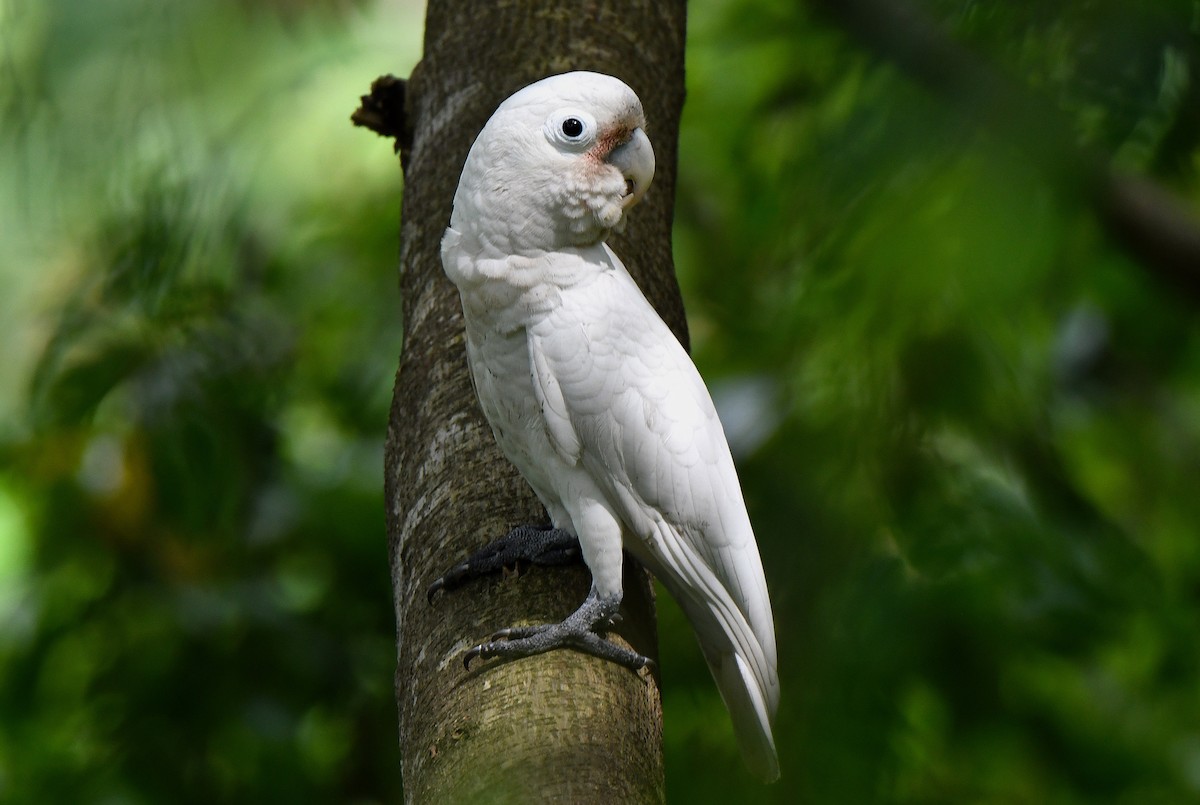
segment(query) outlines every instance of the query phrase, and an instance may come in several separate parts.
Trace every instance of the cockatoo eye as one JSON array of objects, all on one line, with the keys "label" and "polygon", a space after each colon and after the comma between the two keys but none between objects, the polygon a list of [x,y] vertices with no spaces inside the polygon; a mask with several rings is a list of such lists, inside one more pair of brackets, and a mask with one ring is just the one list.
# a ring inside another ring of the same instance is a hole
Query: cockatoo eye
[{"label": "cockatoo eye", "polygon": [[573,150],[584,150],[594,142],[597,126],[594,118],[585,112],[572,109],[563,109],[552,114],[546,122],[544,128],[545,137],[552,143]]},{"label": "cockatoo eye", "polygon": [[584,130],[584,125],[578,118],[572,117],[568,117],[562,123],[561,127],[562,133],[570,139],[574,139],[580,137]]}]

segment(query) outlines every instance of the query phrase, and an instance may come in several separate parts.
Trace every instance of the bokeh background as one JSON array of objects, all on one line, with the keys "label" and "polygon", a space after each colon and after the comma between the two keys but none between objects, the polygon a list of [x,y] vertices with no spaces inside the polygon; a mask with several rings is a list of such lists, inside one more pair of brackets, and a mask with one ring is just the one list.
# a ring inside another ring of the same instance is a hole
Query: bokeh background
[{"label": "bokeh background", "polygon": [[[1003,136],[983,130],[793,0],[698,0],[691,5],[675,243],[697,361],[711,384],[731,436],[775,601],[784,688],[778,730],[784,780],[764,789],[743,772],[721,704],[683,617],[664,595],[661,610],[668,796],[674,802],[1165,803],[1200,801],[1200,341],[1198,307],[1116,249],[1079,195],[1061,187]],[[0,0],[0,802],[395,802],[401,797],[392,680],[395,650],[382,501],[382,446],[401,333],[395,265],[402,176],[388,145],[347,122],[375,75],[407,72],[419,57],[423,4],[406,0]],[[1200,205],[1200,2],[927,0],[922,4],[961,43],[1061,109],[1074,141]]]}]

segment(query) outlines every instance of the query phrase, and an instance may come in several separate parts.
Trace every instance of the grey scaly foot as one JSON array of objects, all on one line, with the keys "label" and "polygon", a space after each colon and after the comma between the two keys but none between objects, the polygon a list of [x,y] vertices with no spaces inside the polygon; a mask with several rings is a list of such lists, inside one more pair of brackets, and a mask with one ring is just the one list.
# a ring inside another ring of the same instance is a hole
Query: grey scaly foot
[{"label": "grey scaly foot", "polygon": [[616,663],[635,671],[654,664],[651,659],[603,638],[596,630],[605,631],[618,619],[620,596],[600,598],[593,589],[581,607],[560,623],[526,627],[513,627],[501,630],[492,635],[491,641],[474,647],[466,652],[463,665],[469,670],[471,659],[498,657],[512,659],[522,658],[561,648],[569,648]]},{"label": "grey scaly foot", "polygon": [[546,526],[521,525],[513,529],[500,539],[493,542],[471,555],[433,582],[426,594],[430,602],[439,590],[453,590],[469,580],[500,571],[507,567],[513,567],[523,562],[546,566],[564,565],[579,561],[580,550],[577,538],[565,530]]}]

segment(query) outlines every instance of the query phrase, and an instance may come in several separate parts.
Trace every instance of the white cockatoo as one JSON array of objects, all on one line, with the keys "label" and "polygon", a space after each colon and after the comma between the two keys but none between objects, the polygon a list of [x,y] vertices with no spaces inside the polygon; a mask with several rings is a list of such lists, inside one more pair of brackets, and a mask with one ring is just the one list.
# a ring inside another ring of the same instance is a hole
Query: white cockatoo
[{"label": "white cockatoo", "polygon": [[604,74],[573,72],[540,80],[504,100],[479,134],[464,164],[441,254],[445,272],[461,292],[469,365],[479,402],[501,449],[546,506],[553,528],[520,527],[434,582],[433,592],[522,558],[549,564],[580,551],[593,577],[589,596],[563,623],[501,630],[466,657],[521,657],[569,646],[638,669],[649,660],[600,636],[611,626],[622,599],[622,549],[628,550],[660,579],[688,616],[729,711],[747,764],[767,781],[780,775],[771,727],[779,695],[774,627],[764,572],[727,442],[708,391],[689,357],[604,240],[651,185],[655,163],[639,98],[624,82]]}]

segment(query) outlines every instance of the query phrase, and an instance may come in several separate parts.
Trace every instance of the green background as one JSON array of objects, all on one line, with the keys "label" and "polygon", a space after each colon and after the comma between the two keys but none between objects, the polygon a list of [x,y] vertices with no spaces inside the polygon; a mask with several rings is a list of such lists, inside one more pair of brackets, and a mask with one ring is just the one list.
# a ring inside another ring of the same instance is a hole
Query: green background
[{"label": "green background", "polygon": [[[781,649],[780,784],[761,788],[742,769],[722,706],[682,614],[664,596],[661,609],[668,796],[674,802],[1171,803],[1200,800],[1200,337],[1196,299],[1180,295],[1114,248],[1082,198],[1043,173],[1010,141],[966,123],[962,115],[792,1],[699,0],[690,6],[687,101],[681,134],[675,246],[696,356],[729,429],[774,600]],[[0,696],[0,802],[393,802],[401,797],[392,680],[395,648],[382,499],[382,446],[402,330],[395,268],[401,173],[387,143],[349,125],[348,115],[375,75],[407,72],[419,57],[423,5],[414,2],[0,0]],[[1074,140],[1200,204],[1200,2],[927,0],[925,6],[959,42],[1062,110]]]}]

